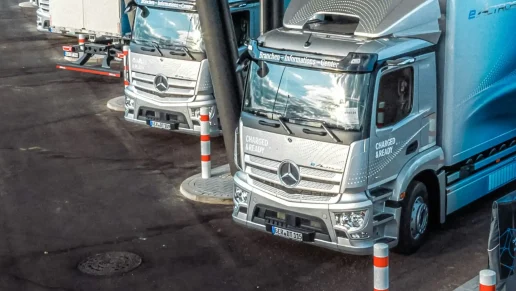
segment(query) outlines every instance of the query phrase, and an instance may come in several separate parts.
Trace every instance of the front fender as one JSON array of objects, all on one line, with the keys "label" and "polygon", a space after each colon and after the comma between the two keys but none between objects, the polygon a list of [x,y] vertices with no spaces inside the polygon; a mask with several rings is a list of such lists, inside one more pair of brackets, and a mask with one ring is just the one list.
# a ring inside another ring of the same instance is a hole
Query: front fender
[{"label": "front fender", "polygon": [[409,185],[412,180],[420,173],[427,170],[431,170],[435,172],[437,177],[437,173],[444,165],[444,153],[442,148],[436,146],[425,151],[420,153],[411,159],[403,168],[398,175],[394,184],[393,191],[394,195],[391,199],[395,201],[400,201],[400,195],[398,194],[405,192]]}]

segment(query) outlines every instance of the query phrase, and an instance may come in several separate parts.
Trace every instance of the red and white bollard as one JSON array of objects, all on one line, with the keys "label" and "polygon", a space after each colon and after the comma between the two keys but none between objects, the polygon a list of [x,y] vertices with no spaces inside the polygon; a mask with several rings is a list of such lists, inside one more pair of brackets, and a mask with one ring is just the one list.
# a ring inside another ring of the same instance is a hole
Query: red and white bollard
[{"label": "red and white bollard", "polygon": [[78,38],[78,42],[81,52],[84,53],[85,47],[86,37],[87,36],[83,34],[79,34]]},{"label": "red and white bollard", "polygon": [[124,77],[124,86],[127,87],[129,86],[129,54],[130,46],[126,45],[124,45],[123,48],[123,57]]},{"label": "red and white bollard", "polygon": [[200,136],[201,142],[201,148],[202,178],[207,179],[211,177],[211,152],[210,129],[210,116],[209,118],[210,108],[208,107],[202,107],[200,110],[201,138]]},{"label": "red and white bollard", "polygon": [[495,272],[491,270],[481,270],[479,276],[479,290],[482,291],[495,291],[496,289],[496,272]]},{"label": "red and white bollard", "polygon": [[374,259],[373,263],[374,267],[374,291],[389,291],[389,248],[387,244],[382,243],[378,243],[374,245]]}]

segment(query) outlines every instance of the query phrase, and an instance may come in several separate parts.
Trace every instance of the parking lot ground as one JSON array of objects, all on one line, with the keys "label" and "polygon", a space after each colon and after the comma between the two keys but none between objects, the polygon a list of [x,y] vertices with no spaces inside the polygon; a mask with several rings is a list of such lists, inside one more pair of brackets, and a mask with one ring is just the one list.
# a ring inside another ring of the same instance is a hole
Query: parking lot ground
[{"label": "parking lot ground", "polygon": [[[200,172],[198,137],[150,129],[125,122],[121,114],[108,110],[105,105],[109,99],[121,95],[123,86],[121,80],[56,70],[54,64],[62,59],[61,45],[76,42],[68,37],[38,33],[35,28],[35,10],[19,8],[17,0],[5,0],[0,2],[0,91],[1,110],[0,137],[0,290],[304,290],[372,290],[372,258],[351,256],[288,241],[238,227],[230,221],[232,207],[193,203],[180,195],[179,186],[184,179]],[[446,225],[433,231],[429,241],[416,255],[408,256],[391,255],[391,290],[452,290],[473,277],[487,265],[487,244],[491,201],[515,188],[513,184],[451,216]],[[124,275],[109,277],[94,277],[80,273],[76,267],[79,261],[92,254],[114,250],[131,251],[142,256],[143,262],[140,267]],[[226,163],[223,143],[220,138],[212,141],[214,167]]]}]

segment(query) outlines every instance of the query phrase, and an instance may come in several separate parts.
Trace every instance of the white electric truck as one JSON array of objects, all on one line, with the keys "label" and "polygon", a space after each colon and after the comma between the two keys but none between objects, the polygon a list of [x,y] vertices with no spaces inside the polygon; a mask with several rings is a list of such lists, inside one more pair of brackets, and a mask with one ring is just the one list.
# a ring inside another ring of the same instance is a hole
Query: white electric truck
[{"label": "white electric truck", "polygon": [[235,176],[233,220],[238,224],[286,238],[352,254],[371,254],[374,243],[383,242],[403,253],[413,253],[425,242],[430,221],[444,223],[447,215],[516,179],[516,34],[516,2],[500,0],[390,0],[292,0],[284,18],[284,27],[264,34],[249,45],[248,52],[239,59],[239,69],[249,69],[240,123],[236,133],[235,161],[240,170]]},{"label": "white electric truck", "polygon": [[[200,134],[200,107],[210,107],[211,135],[221,135],[214,98],[208,59],[206,55],[199,18],[194,0],[179,1],[175,0],[162,1],[138,0],[130,49],[129,68],[130,72],[129,85],[125,90],[126,102],[125,120],[166,130],[176,130],[183,133]],[[245,41],[259,36],[259,0],[228,0],[240,52],[246,50]]]}]

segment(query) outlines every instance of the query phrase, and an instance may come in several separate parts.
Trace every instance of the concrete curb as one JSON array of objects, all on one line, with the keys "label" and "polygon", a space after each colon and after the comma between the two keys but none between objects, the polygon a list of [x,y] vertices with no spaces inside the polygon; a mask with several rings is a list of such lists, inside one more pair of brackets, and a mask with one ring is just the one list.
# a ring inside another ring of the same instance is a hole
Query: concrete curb
[{"label": "concrete curb", "polygon": [[19,7],[26,8],[36,8],[38,7],[30,2],[21,2],[20,4],[19,2]]},{"label": "concrete curb", "polygon": [[233,205],[233,180],[229,169],[229,165],[225,165],[220,167],[212,169],[212,177],[208,179],[202,179],[200,174],[195,175],[187,179],[181,184],[180,189],[182,195],[191,200],[198,202],[210,204],[229,205]]},{"label": "concrete curb", "polygon": [[125,112],[125,96],[120,96],[112,99],[107,102],[107,107],[111,110],[119,112]]},{"label": "concrete curb", "polygon": [[476,276],[476,277],[472,279],[456,289],[453,291],[478,291],[479,289],[479,276]]}]

